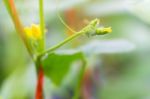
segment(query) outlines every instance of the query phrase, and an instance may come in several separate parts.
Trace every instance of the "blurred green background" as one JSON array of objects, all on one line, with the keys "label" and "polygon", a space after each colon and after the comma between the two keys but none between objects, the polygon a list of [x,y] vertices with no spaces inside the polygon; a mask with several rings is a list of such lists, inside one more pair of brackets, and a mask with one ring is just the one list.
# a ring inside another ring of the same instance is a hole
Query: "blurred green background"
[{"label": "blurred green background", "polygon": [[[88,63],[88,65],[85,73],[88,79],[83,79],[85,83],[81,92],[84,98],[80,99],[150,99],[150,31],[150,0],[58,0],[57,4],[55,0],[44,0],[45,19],[47,32],[46,36],[47,40],[47,48],[57,43],[65,38],[71,34],[61,22],[58,18],[57,14],[56,5],[58,8],[61,16],[68,25],[75,30],[79,30],[88,23],[84,20],[90,20],[96,18],[100,18],[102,26],[111,26],[113,30],[113,33],[103,36],[89,37],[81,37],[62,47],[62,49],[75,48],[82,48],[85,52]],[[0,64],[0,96],[4,99],[33,99],[35,90],[36,82],[36,78],[34,65],[31,60],[21,40],[17,34],[15,30],[14,26],[10,18],[2,1],[0,1]],[[16,6],[21,19],[24,25],[27,26],[33,23],[39,23],[38,0],[15,0]],[[72,99],[68,96],[72,93],[69,88],[72,88],[72,84],[65,86],[61,88],[56,88],[45,76],[45,86],[44,84],[45,99]]]}]

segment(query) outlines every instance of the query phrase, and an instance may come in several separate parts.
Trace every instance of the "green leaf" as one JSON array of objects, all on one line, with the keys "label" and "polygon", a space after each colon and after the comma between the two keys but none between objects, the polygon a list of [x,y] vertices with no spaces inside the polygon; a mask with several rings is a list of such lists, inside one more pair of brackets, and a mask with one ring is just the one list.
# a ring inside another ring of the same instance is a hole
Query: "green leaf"
[{"label": "green leaf", "polygon": [[42,61],[43,69],[46,76],[56,85],[60,85],[62,82],[64,78],[69,71],[70,67],[71,67],[72,63],[78,60],[82,60],[82,61],[84,60],[83,55],[81,52],[78,52],[74,50],[70,50],[66,51],[61,51],[49,54],[46,56],[45,57]]}]

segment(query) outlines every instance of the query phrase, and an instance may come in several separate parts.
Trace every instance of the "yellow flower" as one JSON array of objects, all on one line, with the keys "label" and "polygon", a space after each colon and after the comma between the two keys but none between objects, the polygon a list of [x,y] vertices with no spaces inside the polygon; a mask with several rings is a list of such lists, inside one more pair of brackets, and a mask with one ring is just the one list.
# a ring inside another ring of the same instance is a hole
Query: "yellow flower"
[{"label": "yellow flower", "polygon": [[37,40],[42,38],[42,33],[39,25],[33,24],[32,23],[31,27],[25,27],[24,30],[26,34],[27,37],[32,39]]}]

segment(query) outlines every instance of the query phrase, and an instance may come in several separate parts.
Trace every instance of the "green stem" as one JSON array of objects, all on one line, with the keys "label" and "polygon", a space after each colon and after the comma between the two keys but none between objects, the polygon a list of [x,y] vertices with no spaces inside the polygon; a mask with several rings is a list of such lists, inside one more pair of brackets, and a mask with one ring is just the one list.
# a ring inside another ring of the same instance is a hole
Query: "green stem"
[{"label": "green stem", "polygon": [[[44,99],[43,90],[44,75],[41,62],[41,57],[39,56],[37,56],[37,58],[35,62],[37,71],[37,86],[36,90],[35,99]],[[45,25],[44,24],[44,17],[43,4],[43,0],[39,0],[39,9],[40,23],[40,27],[42,35],[42,40],[40,42],[40,46],[39,44],[40,48],[40,52],[43,52],[45,49],[45,35],[44,31],[45,33],[44,29]]]},{"label": "green stem", "polygon": [[41,56],[47,53],[52,52],[54,51],[68,42],[79,36],[83,34],[83,32],[78,32],[74,34],[73,35],[67,38],[63,41],[56,45],[50,48],[44,52],[39,55],[40,56]]},{"label": "green stem", "polygon": [[75,93],[72,99],[79,99],[81,90],[81,84],[83,77],[86,66],[86,61],[83,57],[83,67],[82,65],[81,69],[79,73],[79,77],[77,81],[77,86],[75,88],[75,92],[74,90]]},{"label": "green stem", "polygon": [[43,0],[39,0],[39,10],[40,22],[40,26],[42,34],[42,43],[41,47],[42,49],[40,50],[44,50],[45,48],[45,32],[44,34],[45,30],[44,28],[45,28],[44,20],[45,22],[44,17],[44,13]]},{"label": "green stem", "polygon": [[38,56],[42,56],[47,53],[52,52],[54,51],[68,42],[81,35],[90,33],[91,31],[95,31],[98,24],[99,24],[99,20],[97,19],[92,20],[86,27],[85,27],[80,31],[75,33],[71,36],[67,38],[63,41],[54,46],[43,52]]}]

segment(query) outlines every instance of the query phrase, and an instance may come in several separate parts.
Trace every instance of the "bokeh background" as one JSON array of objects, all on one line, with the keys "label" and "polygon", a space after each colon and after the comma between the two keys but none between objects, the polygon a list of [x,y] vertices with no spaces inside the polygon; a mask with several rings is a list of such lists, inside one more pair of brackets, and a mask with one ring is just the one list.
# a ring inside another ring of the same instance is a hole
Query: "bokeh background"
[{"label": "bokeh background", "polygon": [[[102,36],[91,37],[89,38],[84,36],[70,42],[60,49],[79,48],[83,49],[85,53],[87,58],[88,64],[83,80],[84,83],[81,89],[83,99],[150,99],[150,31],[150,0],[56,0],[44,0],[44,6],[46,27],[47,31],[46,35],[47,41],[47,48],[59,42],[72,34],[60,21],[57,15],[58,9],[61,16],[66,23],[72,28],[77,31],[87,24],[91,19],[97,18],[101,20],[101,26],[111,26],[114,31],[110,34]],[[35,90],[36,82],[36,78],[34,65],[31,60],[24,45],[19,37],[16,32],[13,24],[10,18],[2,1],[2,0],[0,2],[0,96],[3,99],[33,99]],[[39,23],[38,0],[15,0],[16,6],[19,14],[24,26],[28,26],[33,23]],[[45,84],[44,89],[45,95],[45,99],[71,99],[70,96],[72,93],[71,89],[72,84],[58,88],[52,84],[50,80],[45,77]]]}]

